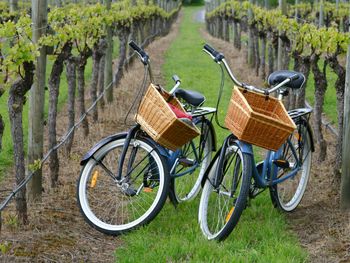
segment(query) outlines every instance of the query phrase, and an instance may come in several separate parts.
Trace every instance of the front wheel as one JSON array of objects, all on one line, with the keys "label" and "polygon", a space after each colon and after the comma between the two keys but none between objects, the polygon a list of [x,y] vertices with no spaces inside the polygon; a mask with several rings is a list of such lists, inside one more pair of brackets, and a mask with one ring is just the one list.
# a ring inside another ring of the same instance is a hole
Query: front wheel
[{"label": "front wheel", "polygon": [[311,143],[312,138],[305,122],[296,123],[297,129],[290,136],[287,142],[282,147],[282,153],[280,159],[285,160],[289,164],[289,168],[278,168],[277,178],[281,179],[294,169],[299,169],[297,173],[292,177],[280,183],[270,187],[270,194],[273,204],[282,211],[289,212],[293,211],[301,201],[304,194],[309,179],[312,159]]},{"label": "front wheel", "polygon": [[251,158],[242,152],[239,146],[233,142],[227,148],[224,157],[223,167],[216,173],[220,158],[218,156],[208,174],[208,177],[203,188],[199,208],[199,222],[201,230],[208,240],[216,240],[220,241],[225,239],[232,231],[237,224],[242,213],[246,205],[248,195],[251,176]]},{"label": "front wheel", "polygon": [[130,141],[129,147],[125,157],[123,172],[123,177],[119,179],[116,178],[120,156],[125,142],[125,137],[111,142],[99,149],[83,168],[77,186],[77,197],[79,206],[85,220],[92,226],[103,233],[115,235],[128,231],[137,227],[148,223],[157,215],[163,206],[167,196],[169,181],[168,170],[162,157],[152,145],[144,140],[136,138]]}]

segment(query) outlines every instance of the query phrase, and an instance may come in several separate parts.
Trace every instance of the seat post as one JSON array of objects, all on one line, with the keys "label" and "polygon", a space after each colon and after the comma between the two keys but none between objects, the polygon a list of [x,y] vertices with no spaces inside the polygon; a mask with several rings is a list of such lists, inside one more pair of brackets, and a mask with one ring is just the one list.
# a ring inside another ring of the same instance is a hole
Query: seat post
[{"label": "seat post", "polygon": [[282,93],[280,92],[279,91],[277,99],[280,101],[282,101],[283,97]]}]

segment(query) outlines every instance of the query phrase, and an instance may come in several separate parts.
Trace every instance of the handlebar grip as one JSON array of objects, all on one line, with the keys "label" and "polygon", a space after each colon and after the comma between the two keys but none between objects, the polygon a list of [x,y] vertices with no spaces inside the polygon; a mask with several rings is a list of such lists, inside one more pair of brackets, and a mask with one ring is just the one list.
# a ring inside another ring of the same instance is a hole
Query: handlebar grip
[{"label": "handlebar grip", "polygon": [[180,78],[176,75],[173,75],[172,78],[173,79],[175,83],[180,82]]},{"label": "handlebar grip", "polygon": [[217,63],[222,61],[225,58],[223,54],[217,51],[209,45],[207,44],[204,45],[204,50],[208,52],[214,57],[214,61]]},{"label": "handlebar grip", "polygon": [[147,65],[149,61],[149,57],[147,53],[142,49],[132,40],[129,42],[129,46],[135,50],[141,57],[141,60],[144,65]]},{"label": "handlebar grip", "polygon": [[130,48],[131,47],[136,51],[141,54],[142,50],[143,51],[132,39],[129,43]]},{"label": "handlebar grip", "polygon": [[220,52],[218,52],[213,48],[209,45],[207,44],[205,44],[204,47],[205,50],[209,52],[212,56],[216,57],[219,53]]}]

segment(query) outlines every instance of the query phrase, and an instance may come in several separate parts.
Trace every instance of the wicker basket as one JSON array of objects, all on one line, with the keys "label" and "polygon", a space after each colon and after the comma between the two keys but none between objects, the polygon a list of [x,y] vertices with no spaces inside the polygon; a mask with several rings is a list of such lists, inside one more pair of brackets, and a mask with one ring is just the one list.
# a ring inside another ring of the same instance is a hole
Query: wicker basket
[{"label": "wicker basket", "polygon": [[241,140],[273,151],[277,151],[296,127],[293,121],[289,116],[282,103],[275,98],[271,97],[267,99],[264,95],[246,91],[237,87],[234,87],[225,120],[226,127],[230,129],[231,132]]},{"label": "wicker basket", "polygon": [[181,104],[176,98],[172,97],[165,91],[161,88],[151,84],[146,92],[144,97],[141,102],[136,117],[136,121],[140,124],[142,129],[154,140],[161,145],[169,149],[174,151],[192,139],[200,134],[200,132],[194,125],[192,126],[178,119],[167,103],[170,103],[185,112]]}]

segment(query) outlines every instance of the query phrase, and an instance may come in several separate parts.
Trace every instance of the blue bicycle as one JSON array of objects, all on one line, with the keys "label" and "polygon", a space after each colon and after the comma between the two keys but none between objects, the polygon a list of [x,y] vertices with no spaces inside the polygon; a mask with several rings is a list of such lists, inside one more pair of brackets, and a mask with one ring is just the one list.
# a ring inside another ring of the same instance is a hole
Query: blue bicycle
[{"label": "blue bicycle", "polygon": [[[103,233],[115,235],[125,232],[150,222],[161,210],[168,195],[175,204],[195,197],[200,189],[203,175],[211,160],[212,151],[215,150],[215,133],[210,117],[216,112],[216,108],[201,107],[205,100],[204,96],[197,92],[179,89],[180,79],[176,76],[172,76],[176,84],[170,93],[183,101],[188,112],[192,117],[193,124],[201,131],[199,136],[175,151],[168,150],[157,143],[142,130],[138,123],[127,132],[119,133],[105,138],[99,142],[90,150],[86,153],[81,162],[83,166],[77,186],[77,197],[79,206],[85,220],[92,226]],[[129,45],[136,51],[145,67],[145,84],[148,74],[152,83],[153,81],[151,68],[147,53],[131,41]]]},{"label": "blue bicycle", "polygon": [[[289,212],[294,210],[298,205],[303,197],[310,174],[311,162],[311,156],[314,149],[313,137],[309,123],[309,117],[312,109],[302,108],[287,112],[297,127],[277,151],[267,151],[265,160],[256,164],[252,145],[238,139],[235,135],[231,134],[225,139],[221,148],[213,159],[203,179],[204,184],[199,207],[199,223],[202,231],[207,239],[220,241],[225,239],[232,231],[237,224],[241,215],[247,204],[247,198],[253,198],[265,189],[269,189],[271,198],[274,205],[283,211]],[[261,89],[241,83],[235,78],[226,62],[223,54],[218,52],[208,45],[204,45],[204,49],[220,66],[225,68],[232,81],[247,92],[254,92],[264,94],[267,102],[269,94],[277,92],[279,101],[288,94],[289,89],[301,89],[306,78],[300,73],[289,71],[277,71],[271,74],[268,79],[269,84],[274,87],[267,90]]]}]

